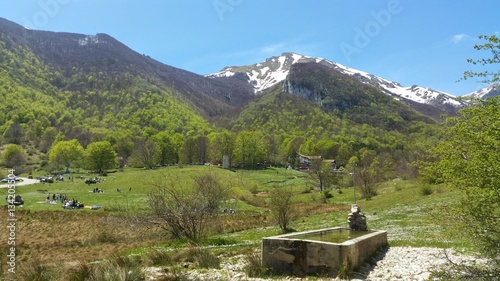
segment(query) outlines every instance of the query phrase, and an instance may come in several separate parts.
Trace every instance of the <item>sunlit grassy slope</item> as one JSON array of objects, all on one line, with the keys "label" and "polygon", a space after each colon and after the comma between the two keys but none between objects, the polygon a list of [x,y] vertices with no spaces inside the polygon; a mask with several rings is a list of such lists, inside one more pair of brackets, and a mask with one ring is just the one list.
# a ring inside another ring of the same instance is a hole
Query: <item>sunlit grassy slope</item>
[{"label": "sunlit grassy slope", "polygon": [[[343,192],[331,191],[332,197],[325,201],[322,194],[315,189],[311,189],[311,182],[306,173],[278,168],[270,168],[262,170],[244,170],[230,171],[208,166],[187,166],[182,168],[170,167],[153,170],[127,169],[108,174],[101,183],[90,185],[84,183],[85,178],[96,177],[92,174],[71,174],[72,180],[67,177],[63,182],[45,183],[16,187],[17,193],[22,195],[26,205],[16,209],[44,214],[48,211],[56,211],[67,220],[73,218],[86,224],[84,213],[92,213],[91,217],[115,217],[125,206],[147,207],[148,195],[151,186],[170,180],[182,186],[189,187],[192,181],[192,177],[206,173],[214,173],[225,184],[233,189],[233,197],[229,206],[237,211],[236,215],[222,218],[222,234],[213,235],[211,239],[224,239],[230,241],[236,241],[246,246],[251,245],[258,246],[262,237],[279,234],[279,229],[273,222],[269,206],[269,191],[274,188],[288,187],[293,189],[296,193],[293,210],[297,216],[290,226],[298,231],[309,230],[337,226],[347,226],[347,216],[354,199],[353,187],[342,189]],[[432,187],[433,193],[429,195],[423,195],[420,185],[414,181],[395,180],[378,185],[378,195],[367,201],[357,192],[357,202],[366,216],[369,228],[387,230],[390,246],[423,246],[469,248],[470,243],[444,227],[441,208],[452,203],[459,196],[457,192],[444,187]],[[48,205],[45,201],[46,193],[55,193],[66,194],[69,199],[73,198],[89,206],[106,206],[96,211],[87,209],[77,210],[63,210],[60,203]],[[105,191],[104,193],[92,193],[94,186]],[[31,237],[22,236],[29,243]],[[2,189],[4,197],[8,190]],[[166,243],[163,239],[157,243]]]}]

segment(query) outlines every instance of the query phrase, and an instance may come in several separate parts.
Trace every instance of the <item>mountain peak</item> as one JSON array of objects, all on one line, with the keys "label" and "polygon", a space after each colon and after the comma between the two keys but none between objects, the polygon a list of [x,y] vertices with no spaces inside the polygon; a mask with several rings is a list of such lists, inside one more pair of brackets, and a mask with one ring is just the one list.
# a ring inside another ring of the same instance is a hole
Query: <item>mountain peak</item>
[{"label": "mountain peak", "polygon": [[440,108],[444,108],[450,106],[454,108],[460,108],[464,106],[463,102],[459,101],[451,94],[415,85],[408,87],[404,87],[396,82],[388,80],[366,72],[348,67],[325,59],[307,56],[291,52],[285,52],[278,56],[274,56],[269,58],[262,62],[251,65],[227,67],[220,71],[206,76],[211,78],[222,77],[231,77],[237,74],[244,74],[248,77],[248,81],[254,89],[254,93],[258,94],[271,87],[286,80],[292,65],[298,63],[307,63],[314,62],[331,68],[343,74],[355,77],[363,83],[371,85],[390,95],[397,100],[431,105]]},{"label": "mountain peak", "polygon": [[229,77],[233,76],[237,73],[243,73],[247,75],[249,82],[253,87],[256,94],[261,92],[285,80],[289,72],[291,66],[296,63],[307,62],[322,60],[290,52],[286,52],[278,56],[274,56],[266,59],[265,61],[251,65],[243,66],[235,66],[227,67],[216,73],[207,75],[207,77],[213,78],[218,77]]},{"label": "mountain peak", "polygon": [[466,95],[464,95],[464,97],[469,98],[486,99],[491,97],[498,96],[500,95],[500,85],[495,85],[495,84],[480,89]]}]

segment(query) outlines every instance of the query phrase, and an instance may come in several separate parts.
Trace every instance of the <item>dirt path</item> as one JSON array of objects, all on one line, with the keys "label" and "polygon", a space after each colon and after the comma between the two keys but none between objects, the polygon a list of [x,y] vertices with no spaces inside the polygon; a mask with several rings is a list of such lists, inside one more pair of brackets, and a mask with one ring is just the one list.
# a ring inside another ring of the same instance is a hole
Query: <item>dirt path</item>
[{"label": "dirt path", "polygon": [[[15,183],[15,186],[21,186],[34,184],[39,183],[39,180],[35,179],[32,179],[20,177],[21,181]],[[9,184],[7,183],[3,184],[0,184],[0,188],[8,188],[9,186]]]}]

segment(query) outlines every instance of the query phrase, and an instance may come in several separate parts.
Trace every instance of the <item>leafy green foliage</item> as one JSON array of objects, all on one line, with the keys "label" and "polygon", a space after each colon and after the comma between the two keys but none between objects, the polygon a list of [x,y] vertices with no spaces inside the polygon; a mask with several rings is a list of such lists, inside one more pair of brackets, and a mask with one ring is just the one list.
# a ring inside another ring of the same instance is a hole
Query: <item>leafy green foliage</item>
[{"label": "leafy green foliage", "polygon": [[[467,59],[468,62],[474,65],[478,64],[484,67],[485,66],[500,63],[500,38],[495,35],[481,35],[477,38],[486,42],[482,44],[478,44],[474,45],[474,49],[482,51],[491,51],[491,58],[475,59]],[[495,84],[500,82],[500,69],[497,72],[485,70],[486,71],[468,71],[464,72],[463,80],[469,79],[475,77],[481,77],[483,80],[480,82],[487,83],[491,83]]]},{"label": "leafy green foliage", "polygon": [[[178,74],[188,75],[182,71],[173,75],[167,67],[134,53],[120,45],[105,44],[97,51],[91,48],[72,49],[60,40],[73,40],[77,37],[51,38],[39,37],[33,32],[23,39],[14,33],[3,33],[0,38],[0,97],[9,102],[0,104],[0,132],[4,143],[14,143],[29,147],[30,162],[50,170],[52,166],[46,166],[47,153],[53,144],[62,141],[77,140],[84,149],[96,142],[108,141],[117,154],[117,164],[121,167],[128,165],[152,168],[161,165],[215,162],[221,163],[224,155],[229,156],[232,166],[255,167],[257,162],[298,167],[297,152],[337,159],[338,165],[344,165],[363,148],[385,155],[390,152],[395,167],[410,178],[417,173],[406,168],[408,163],[423,154],[414,153],[412,148],[438,130],[432,121],[370,86],[319,65],[311,64],[294,65],[286,85],[289,92],[277,87],[261,95],[241,111],[237,110],[213,122],[228,129],[214,128],[204,116],[222,115],[229,107],[244,104],[250,99],[234,88],[231,94],[233,101],[226,103],[220,100],[221,93],[202,81],[203,94],[194,94],[190,84],[199,86],[200,81],[189,80],[190,86],[172,78]],[[58,48],[71,49],[71,54],[54,55],[53,49],[47,49],[41,45],[56,40]],[[154,151],[148,154],[138,152],[140,148],[155,147]],[[292,89],[300,89],[312,95],[299,95]],[[102,40],[111,42],[115,39],[103,35]],[[143,140],[150,146],[141,146],[139,140]],[[141,159],[139,155],[151,157]]]},{"label": "leafy green foliage", "polygon": [[241,131],[237,136],[235,141],[234,156],[234,161],[240,164],[240,166],[249,168],[253,167],[257,163],[261,163],[264,159],[264,146],[261,135],[257,133],[248,131]]},{"label": "leafy green foliage", "polygon": [[108,141],[103,141],[99,142],[93,142],[86,148],[84,156],[87,169],[101,173],[107,169],[114,168],[116,164],[116,153],[111,145]]},{"label": "leafy green foliage", "polygon": [[10,144],[5,147],[2,157],[3,155],[3,160],[6,167],[13,168],[23,165],[26,161],[26,158],[25,153],[21,146],[14,144]]},{"label": "leafy green foliage", "polygon": [[117,70],[112,72],[75,66],[62,73],[42,60],[28,47],[17,42],[5,33],[0,38],[0,98],[6,102],[0,104],[0,130],[6,143],[21,143],[42,139],[42,142],[36,142],[42,151],[47,151],[50,144],[49,134],[42,137],[48,128],[62,133],[68,139],[77,139],[84,147],[93,141],[107,140],[114,143],[116,135],[153,135],[159,132],[180,133],[210,131],[211,127],[205,119],[196,112],[191,105],[182,98],[180,94],[169,88],[159,81],[143,75]]},{"label": "leafy green foliage", "polygon": [[500,191],[499,187],[500,171],[500,155],[497,150],[500,145],[500,101],[497,97],[483,102],[479,105],[460,111],[458,118],[450,120],[451,126],[448,133],[448,139],[437,146],[434,152],[438,157],[439,161],[433,164],[426,174],[431,179],[438,182],[449,182],[463,191],[463,198],[456,207],[455,218],[460,227],[464,229],[466,234],[471,236],[485,255],[492,258],[499,264],[500,250],[498,246],[500,242],[500,226],[498,222],[500,217]]},{"label": "leafy green foliage", "polygon": [[160,149],[158,145],[151,139],[141,138],[136,140],[135,148],[133,153],[131,163],[137,162],[132,166],[140,167],[144,167],[148,169],[155,167],[158,162],[158,159],[160,155]]},{"label": "leafy green foliage", "polygon": [[53,165],[54,168],[64,167],[67,171],[71,168],[73,164],[77,163],[82,160],[84,153],[84,149],[76,139],[69,141],[62,141],[58,142],[52,146],[49,156],[49,160]]}]

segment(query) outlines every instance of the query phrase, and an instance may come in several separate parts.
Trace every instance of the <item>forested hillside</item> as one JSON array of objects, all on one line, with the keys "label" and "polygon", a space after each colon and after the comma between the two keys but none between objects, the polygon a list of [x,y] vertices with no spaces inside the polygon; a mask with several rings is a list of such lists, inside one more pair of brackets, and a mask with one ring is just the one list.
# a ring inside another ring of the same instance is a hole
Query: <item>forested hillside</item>
[{"label": "forested hillside", "polygon": [[[16,143],[39,139],[47,129],[54,128],[65,135],[71,135],[80,139],[85,135],[96,133],[115,135],[119,133],[136,135],[145,132],[156,133],[160,131],[177,132],[199,131],[208,128],[208,123],[186,103],[175,97],[172,90],[150,83],[144,77],[134,76],[127,72],[106,77],[104,73],[99,73],[95,76],[77,69],[69,79],[62,75],[52,67],[43,63],[31,50],[22,45],[16,45],[6,37],[0,42],[1,84],[0,93],[4,101],[1,106],[3,126],[0,130],[6,132],[4,141]],[[23,129],[16,134],[13,126]]]},{"label": "forested hillside", "polygon": [[[419,113],[369,85],[317,63],[301,63],[293,65],[285,82],[265,91],[256,97],[244,75],[221,79],[208,78],[162,64],[146,56],[136,53],[110,36],[103,34],[92,36],[27,30],[6,20],[0,20],[0,94],[5,102],[0,105],[0,129],[3,145],[20,144],[27,155],[19,158],[26,161],[3,161],[5,165],[18,167],[28,165],[36,169],[57,170],[62,168],[54,144],[74,140],[85,149],[95,142],[109,142],[117,157],[117,166],[126,165],[152,167],[159,165],[222,162],[223,155],[230,155],[232,166],[253,167],[260,163],[297,165],[297,153],[336,158],[341,166],[356,162],[359,167],[369,167],[375,161],[387,171],[400,171],[412,176],[407,164],[422,155],[419,147],[425,139],[433,139],[439,130],[434,120]],[[83,161],[73,161],[70,166],[86,168]]]}]

